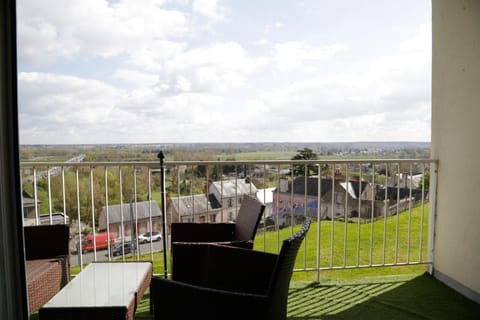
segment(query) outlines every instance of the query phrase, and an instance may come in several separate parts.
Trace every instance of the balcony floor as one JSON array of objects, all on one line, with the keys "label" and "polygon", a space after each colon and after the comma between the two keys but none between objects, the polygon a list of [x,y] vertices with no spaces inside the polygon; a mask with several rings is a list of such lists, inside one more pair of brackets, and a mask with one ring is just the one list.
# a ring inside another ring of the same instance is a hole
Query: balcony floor
[{"label": "balcony floor", "polygon": [[[338,281],[326,280],[319,283],[313,282],[293,282],[290,291],[288,309],[288,320],[302,320],[325,319],[331,320],[344,319],[386,319],[390,320],[421,319],[480,319],[480,305],[464,297],[427,274],[408,276],[378,277],[359,280],[346,280]],[[147,293],[138,308],[135,319],[154,319],[149,313],[148,293]]]}]

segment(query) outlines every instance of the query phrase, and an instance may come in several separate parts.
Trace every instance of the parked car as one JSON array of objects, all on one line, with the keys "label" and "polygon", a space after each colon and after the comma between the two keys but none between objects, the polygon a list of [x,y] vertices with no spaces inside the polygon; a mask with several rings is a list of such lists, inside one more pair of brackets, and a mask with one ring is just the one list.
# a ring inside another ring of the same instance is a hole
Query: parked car
[{"label": "parked car", "polygon": [[162,238],[162,236],[160,232],[153,231],[152,233],[148,232],[144,234],[139,236],[138,239],[139,243],[146,243],[151,241],[155,242],[156,241],[160,241]]},{"label": "parked car", "polygon": [[95,238],[93,234],[89,234],[85,236],[85,237],[81,242],[81,247],[82,253],[86,253],[94,250],[94,245],[96,250],[106,249],[110,243],[111,246],[113,246],[115,242],[113,233],[100,232],[95,234]]},{"label": "parked car", "polygon": [[136,246],[134,242],[124,242],[123,247],[123,251],[122,249],[122,245],[121,243],[114,246],[112,250],[112,255],[115,256],[119,256],[123,254],[127,254],[132,252],[135,250]]}]

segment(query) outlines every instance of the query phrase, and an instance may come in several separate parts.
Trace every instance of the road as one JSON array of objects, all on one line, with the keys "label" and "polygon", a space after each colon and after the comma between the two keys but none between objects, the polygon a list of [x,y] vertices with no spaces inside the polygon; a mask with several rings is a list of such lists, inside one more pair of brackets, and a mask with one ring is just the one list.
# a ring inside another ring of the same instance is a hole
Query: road
[{"label": "road", "polygon": [[[96,255],[97,261],[108,261],[108,251],[105,249],[101,250],[97,250]],[[140,255],[144,254],[148,254],[150,251],[150,243],[147,243],[139,245],[139,253]],[[82,255],[82,259],[84,264],[94,261],[94,252],[90,252]],[[79,265],[80,259],[79,254],[70,253],[70,260],[71,266]],[[158,241],[152,243],[153,252],[158,252],[162,251],[163,245],[163,241]],[[121,259],[121,256],[113,257],[112,255],[112,259]],[[126,254],[126,256],[130,256],[132,254]]]}]

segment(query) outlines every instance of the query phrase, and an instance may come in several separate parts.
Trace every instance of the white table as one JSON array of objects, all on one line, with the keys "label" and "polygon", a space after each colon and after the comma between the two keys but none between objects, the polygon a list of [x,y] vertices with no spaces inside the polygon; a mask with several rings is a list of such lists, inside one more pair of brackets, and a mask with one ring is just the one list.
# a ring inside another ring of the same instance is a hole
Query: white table
[{"label": "white table", "polygon": [[99,318],[112,319],[133,319],[136,307],[142,297],[145,290],[150,284],[152,272],[152,264],[148,262],[95,262],[90,264],[39,310],[39,319],[95,319]]}]

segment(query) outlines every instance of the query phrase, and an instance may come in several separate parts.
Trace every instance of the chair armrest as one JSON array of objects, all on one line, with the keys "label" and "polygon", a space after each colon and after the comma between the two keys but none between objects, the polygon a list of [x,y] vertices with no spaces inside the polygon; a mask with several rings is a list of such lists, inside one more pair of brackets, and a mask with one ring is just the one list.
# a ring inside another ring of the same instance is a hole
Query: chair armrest
[{"label": "chair armrest", "polygon": [[172,223],[171,228],[171,242],[207,242],[228,241],[232,240],[235,223]]},{"label": "chair armrest", "polygon": [[199,319],[229,319],[233,320],[240,319],[266,319],[268,300],[267,296],[263,295],[250,294],[213,289],[188,284],[171,280],[166,280],[159,277],[153,277],[151,284],[151,299],[153,299],[153,306],[155,315],[155,319],[168,319],[172,320],[179,319],[190,319],[193,313]]},{"label": "chair armrest", "polygon": [[58,225],[48,225],[30,226],[24,227],[25,250],[26,260],[50,258],[61,256],[69,256],[69,229],[68,225],[60,224]]},{"label": "chair armrest", "polygon": [[270,284],[270,279],[277,260],[278,255],[236,247],[208,244],[177,244],[173,247],[172,256],[172,278],[177,281],[204,286],[211,288],[233,291],[262,294],[266,293]]}]

